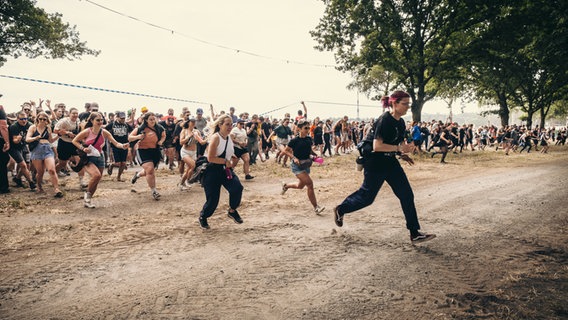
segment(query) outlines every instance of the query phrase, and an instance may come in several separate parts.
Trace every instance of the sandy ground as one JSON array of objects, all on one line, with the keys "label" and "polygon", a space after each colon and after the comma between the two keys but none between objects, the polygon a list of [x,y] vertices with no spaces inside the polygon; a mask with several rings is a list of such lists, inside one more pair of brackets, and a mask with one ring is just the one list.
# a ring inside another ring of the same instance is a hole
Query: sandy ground
[{"label": "sandy ground", "polygon": [[[567,209],[568,149],[562,148],[545,155],[537,154],[504,156],[502,151],[448,156],[449,164],[442,165],[426,156],[418,157],[416,166],[405,168],[413,187],[423,230],[436,233],[438,238],[416,246],[410,244],[399,203],[386,183],[373,205],[346,216],[343,229],[333,224],[332,208],[361,184],[362,174],[354,170],[354,155],[335,157],[312,169],[318,201],[328,209],[318,216],[311,210],[305,191],[289,190],[283,197],[279,193],[281,180],[295,181],[290,171],[274,164],[272,159],[253,168],[254,180],[246,183],[240,212],[246,223],[237,226],[226,214],[228,199],[224,191],[218,210],[210,220],[211,230],[202,231],[197,224],[198,213],[204,201],[204,193],[198,185],[187,193],[176,190],[177,175],[161,169],[157,183],[163,199],[154,202],[144,181],[140,179],[133,194],[129,182],[116,182],[105,174],[95,198],[96,209],[83,208],[76,177],[64,179],[65,199],[53,199],[49,185],[47,195],[37,196],[20,189],[9,196],[0,196],[0,319],[453,319],[568,319]],[[129,168],[125,177],[130,178],[135,171]]]}]

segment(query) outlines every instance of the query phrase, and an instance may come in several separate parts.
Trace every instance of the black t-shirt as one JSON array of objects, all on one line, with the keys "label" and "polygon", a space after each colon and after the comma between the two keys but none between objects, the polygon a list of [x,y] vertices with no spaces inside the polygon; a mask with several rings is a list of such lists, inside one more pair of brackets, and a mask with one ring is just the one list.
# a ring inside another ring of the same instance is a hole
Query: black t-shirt
[{"label": "black t-shirt", "polygon": [[[25,138],[28,130],[31,125],[31,123],[29,122],[25,122],[27,123],[23,126],[20,125],[19,122],[17,122],[10,125],[9,130],[9,138],[11,143],[10,148],[16,150],[21,150],[25,147],[26,141],[25,143]],[[23,137],[19,144],[16,144],[13,142],[13,138],[18,135]]]},{"label": "black t-shirt", "polygon": [[269,123],[263,122],[261,125],[261,129],[264,133],[264,134],[267,138],[270,134],[271,125]]},{"label": "black t-shirt", "polygon": [[289,147],[293,149],[293,153],[296,158],[300,160],[304,160],[309,159],[311,153],[312,143],[312,138],[309,136],[304,137],[306,138],[301,138],[298,136],[292,139],[291,139],[289,143],[288,144]]},{"label": "black t-shirt", "polygon": [[166,134],[166,140],[169,141],[173,141],[175,134],[176,125],[173,122],[170,126],[167,121],[160,121],[159,124],[163,126],[161,127],[164,127]]},{"label": "black t-shirt", "polygon": [[385,112],[380,116],[375,124],[374,131],[374,139],[381,138],[385,144],[393,145],[397,145],[401,143],[404,139],[404,135],[406,130],[405,122],[401,117],[400,121],[395,119],[390,112]]},{"label": "black t-shirt", "polygon": [[247,136],[249,138],[249,142],[252,138],[252,140],[256,140],[258,137],[258,125],[257,123],[249,122],[246,124],[247,132],[251,127],[255,127],[254,128]]},{"label": "black t-shirt", "polygon": [[106,130],[110,132],[117,142],[122,143],[127,143],[128,141],[128,136],[133,130],[133,129],[130,125],[126,123],[122,124],[117,121],[114,121],[105,127]]}]

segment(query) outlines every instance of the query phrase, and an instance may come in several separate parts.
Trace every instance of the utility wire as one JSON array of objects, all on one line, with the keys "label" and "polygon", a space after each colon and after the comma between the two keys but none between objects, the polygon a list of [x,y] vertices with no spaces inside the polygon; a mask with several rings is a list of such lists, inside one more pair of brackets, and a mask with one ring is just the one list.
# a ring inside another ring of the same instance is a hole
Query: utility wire
[{"label": "utility wire", "polygon": [[118,11],[102,5],[90,0],[83,0],[89,3],[100,8],[111,12],[130,19],[140,22],[152,27],[159,29],[191,39],[198,42],[223,49],[233,51],[244,54],[259,58],[278,61],[283,62],[290,64],[304,65],[309,66],[329,68],[335,68],[334,65],[321,64],[307,63],[295,60],[290,59],[286,59],[268,56],[240,49],[234,48],[219,44],[208,41],[164,27],[155,24],[138,18]]},{"label": "utility wire", "polygon": [[0,77],[12,79],[29,81],[63,86],[91,90],[101,91],[122,94],[138,96],[151,98],[158,99],[175,101],[192,103],[201,104],[210,104],[208,103],[199,101],[184,99],[160,96],[148,94],[138,93],[126,91],[110,89],[95,87],[73,84],[44,80],[28,78],[24,77],[13,76],[0,74]]}]

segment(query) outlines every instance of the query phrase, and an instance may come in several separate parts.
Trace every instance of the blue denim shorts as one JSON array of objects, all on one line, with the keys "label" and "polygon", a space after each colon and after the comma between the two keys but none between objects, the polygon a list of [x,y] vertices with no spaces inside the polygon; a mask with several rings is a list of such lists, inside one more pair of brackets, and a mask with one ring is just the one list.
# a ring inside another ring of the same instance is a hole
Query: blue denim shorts
[{"label": "blue denim shorts", "polygon": [[308,174],[310,174],[310,168],[302,169],[293,161],[291,161],[290,166],[291,169],[295,176],[303,172],[305,172]]},{"label": "blue denim shorts", "polygon": [[99,157],[89,156],[88,157],[88,163],[92,163],[99,168],[104,168],[105,166],[105,161],[104,156],[102,153]]},{"label": "blue denim shorts", "polygon": [[30,159],[33,160],[44,160],[50,157],[54,157],[54,153],[51,144],[44,143],[40,143],[35,147],[31,153]]}]

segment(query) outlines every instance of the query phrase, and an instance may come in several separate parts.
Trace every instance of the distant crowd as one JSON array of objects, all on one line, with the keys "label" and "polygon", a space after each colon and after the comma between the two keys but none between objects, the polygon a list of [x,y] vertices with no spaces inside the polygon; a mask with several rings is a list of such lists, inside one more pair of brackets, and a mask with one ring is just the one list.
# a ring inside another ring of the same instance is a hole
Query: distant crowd
[{"label": "distant crowd", "polygon": [[[233,167],[242,161],[246,181],[254,179],[251,165],[269,160],[272,156],[276,165],[289,166],[289,154],[284,151],[289,141],[298,134],[298,123],[308,121],[313,153],[321,157],[331,157],[355,152],[357,144],[368,136],[374,125],[373,119],[366,121],[353,121],[346,116],[337,120],[318,116],[308,118],[307,106],[302,102],[297,114],[291,115],[287,113],[278,118],[236,111],[234,107],[217,113],[211,105],[206,113],[201,107],[191,111],[186,106],[177,112],[170,108],[166,114],[153,113],[148,107],[120,111],[102,112],[96,102],[86,103],[83,110],[68,107],[61,102],[52,106],[49,100],[40,100],[37,104],[32,101],[23,103],[19,111],[7,114],[0,106],[0,145],[2,149],[0,167],[0,193],[10,193],[10,187],[27,188],[37,192],[44,192],[43,175],[47,171],[56,197],[64,197],[63,192],[59,188],[59,179],[68,179],[80,160],[82,151],[87,152],[99,148],[102,160],[90,159],[96,169],[103,165],[108,175],[113,175],[116,168],[116,181],[125,182],[124,173],[129,167],[141,165],[151,160],[157,168],[161,163],[171,170],[177,170],[181,176],[178,185],[181,192],[187,190],[198,181],[199,158],[205,156],[214,123],[219,117],[228,115],[232,121],[230,135],[234,148]],[[499,128],[492,125],[476,127],[470,124],[446,123],[438,121],[408,123],[406,131],[406,141],[415,145],[413,153],[429,152],[432,157],[440,154],[442,163],[446,162],[448,152],[458,153],[467,150],[503,149],[506,156],[511,152],[538,151],[546,153],[550,144],[565,145],[567,135],[566,128],[530,128],[514,125]],[[77,175],[82,189],[86,190],[86,206],[93,207],[89,199],[96,188],[85,179],[85,170],[92,178],[98,174],[81,168]],[[157,136],[150,149],[160,152],[156,155],[147,153],[149,137],[154,131]],[[130,180],[133,185],[139,177],[152,174],[147,170],[135,174]],[[159,193],[147,177],[154,198],[159,200]],[[99,130],[99,124],[110,136],[93,134]],[[90,139],[93,148],[86,148],[84,142]],[[87,128],[93,128],[84,133],[78,141],[77,137]],[[89,153],[89,158],[94,158],[93,153]],[[11,182],[7,179],[11,172]]]}]

